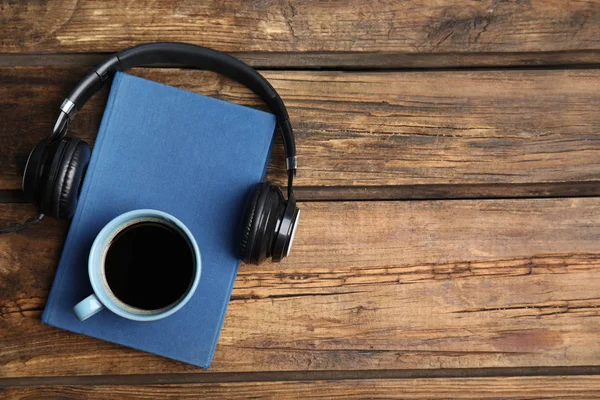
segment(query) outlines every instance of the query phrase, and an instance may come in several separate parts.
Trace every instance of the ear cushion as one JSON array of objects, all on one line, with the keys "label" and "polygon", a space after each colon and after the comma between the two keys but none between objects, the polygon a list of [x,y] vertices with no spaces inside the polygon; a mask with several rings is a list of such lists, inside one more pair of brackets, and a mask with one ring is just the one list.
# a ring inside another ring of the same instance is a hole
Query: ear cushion
[{"label": "ear cushion", "polygon": [[285,202],[281,190],[275,185],[268,186],[268,192],[262,205],[262,210],[259,203],[257,206],[252,229],[250,239],[253,244],[253,248],[250,257],[250,263],[258,264],[272,256],[273,247],[277,226],[281,216],[285,208]]},{"label": "ear cushion", "polygon": [[59,166],[63,159],[65,149],[70,140],[67,137],[60,140],[49,144],[46,149],[46,156],[38,185],[38,191],[37,196],[39,200],[39,204],[41,211],[45,214],[58,218],[58,216],[54,213],[52,205],[52,198],[54,191],[55,179]]},{"label": "ear cushion", "polygon": [[265,187],[266,187],[265,183],[257,183],[255,186],[249,196],[245,206],[244,215],[242,221],[242,228],[239,251],[241,257],[246,263],[248,261],[252,251],[252,243],[250,243],[250,238],[255,218],[257,205],[262,193],[263,199],[266,192]]},{"label": "ear cushion", "polygon": [[82,179],[89,163],[91,153],[88,143],[75,138],[71,138],[65,150],[62,161],[59,165],[54,186],[54,192],[52,196],[52,208],[53,212],[58,218],[67,219],[72,218],[76,208],[80,190]]},{"label": "ear cushion", "polygon": [[25,166],[23,175],[22,188],[27,198],[37,204],[39,204],[39,199],[37,195],[39,192],[39,183],[42,171],[42,166],[44,165],[47,154],[48,139],[46,138],[35,146],[29,155]]}]

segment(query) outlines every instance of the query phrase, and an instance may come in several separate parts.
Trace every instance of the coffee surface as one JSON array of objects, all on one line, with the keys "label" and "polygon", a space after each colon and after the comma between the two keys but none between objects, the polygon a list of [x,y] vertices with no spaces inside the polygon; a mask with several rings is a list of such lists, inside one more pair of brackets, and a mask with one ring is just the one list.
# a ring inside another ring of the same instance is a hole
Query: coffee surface
[{"label": "coffee surface", "polygon": [[124,229],[112,240],[105,259],[105,273],[107,283],[114,295],[126,305],[145,310],[157,310],[171,305],[179,300],[187,291],[193,279],[194,273],[194,255],[191,247],[186,237],[176,229],[158,222],[139,222]]}]

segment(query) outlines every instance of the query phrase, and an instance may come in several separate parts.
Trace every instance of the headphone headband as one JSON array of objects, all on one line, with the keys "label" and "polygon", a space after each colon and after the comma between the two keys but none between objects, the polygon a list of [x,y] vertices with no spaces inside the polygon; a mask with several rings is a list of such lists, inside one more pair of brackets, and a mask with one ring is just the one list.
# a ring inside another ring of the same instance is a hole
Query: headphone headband
[{"label": "headphone headband", "polygon": [[248,87],[264,101],[277,118],[277,123],[282,135],[286,156],[286,167],[288,171],[288,196],[292,194],[291,188],[297,165],[296,151],[294,137],[288,114],[283,102],[278,94],[268,81],[253,68],[233,56],[204,47],[185,43],[165,42],[157,42],[135,46],[115,54],[100,64],[77,85],[63,102],[60,108],[61,113],[54,127],[51,138],[61,137],[65,135],[68,122],[80,110],[90,97],[103,87],[114,75],[118,71],[125,71],[131,68],[159,64],[165,64],[184,67],[191,67],[215,72],[230,78]]}]

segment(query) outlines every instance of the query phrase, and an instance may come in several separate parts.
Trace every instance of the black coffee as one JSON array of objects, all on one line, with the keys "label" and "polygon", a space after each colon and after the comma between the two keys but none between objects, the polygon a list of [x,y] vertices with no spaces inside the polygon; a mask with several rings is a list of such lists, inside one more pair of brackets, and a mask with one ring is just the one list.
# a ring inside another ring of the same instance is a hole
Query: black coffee
[{"label": "black coffee", "polygon": [[157,222],[148,221],[133,224],[121,231],[112,241],[107,252],[105,262],[105,273],[107,283],[114,295],[124,303],[133,307],[146,310],[157,310],[168,306],[178,301],[187,291],[193,279],[195,268],[195,257],[188,239],[180,232],[174,228]]}]

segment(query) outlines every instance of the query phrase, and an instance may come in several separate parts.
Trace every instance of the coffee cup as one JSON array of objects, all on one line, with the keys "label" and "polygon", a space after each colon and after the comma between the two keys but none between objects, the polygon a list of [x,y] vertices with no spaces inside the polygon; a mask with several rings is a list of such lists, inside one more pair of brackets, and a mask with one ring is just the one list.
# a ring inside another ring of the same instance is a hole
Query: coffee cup
[{"label": "coffee cup", "polygon": [[100,232],[95,239],[91,248],[88,261],[88,271],[93,293],[74,306],[74,312],[78,319],[82,321],[91,317],[105,308],[124,318],[137,321],[151,321],[165,318],[181,309],[192,297],[199,283],[201,272],[201,260],[199,248],[192,234],[184,224],[172,215],[158,210],[142,209],[124,213],[110,221]]}]

